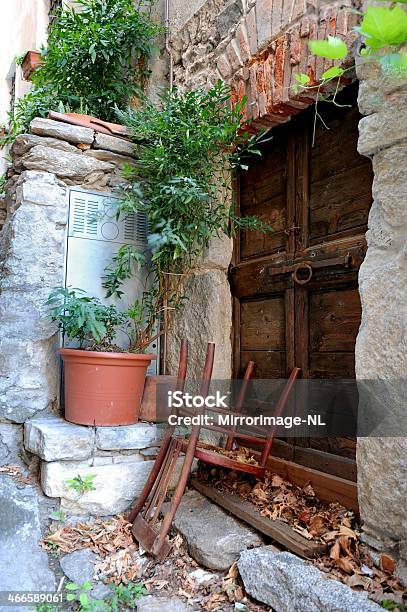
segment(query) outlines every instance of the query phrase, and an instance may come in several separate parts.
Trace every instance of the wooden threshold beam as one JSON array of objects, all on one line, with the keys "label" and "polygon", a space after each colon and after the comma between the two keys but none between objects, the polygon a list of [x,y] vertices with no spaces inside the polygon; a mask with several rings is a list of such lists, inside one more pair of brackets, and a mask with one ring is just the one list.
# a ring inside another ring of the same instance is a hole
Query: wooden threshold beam
[{"label": "wooden threshold beam", "polygon": [[[338,502],[347,508],[359,515],[359,510],[357,488],[357,484],[354,482],[288,461],[274,456],[270,456],[267,465],[267,469],[282,476],[284,478],[294,484],[301,487],[308,483],[310,483],[319,499],[327,503]],[[260,454],[254,451],[255,456]]]},{"label": "wooden threshold beam", "polygon": [[283,521],[278,519],[274,520],[261,516],[253,504],[235,495],[226,492],[220,491],[203,483],[193,477],[191,484],[195,489],[228,511],[235,516],[271,538],[276,542],[298,555],[305,558],[311,558],[326,551],[328,545],[307,539],[297,532],[289,525]]}]

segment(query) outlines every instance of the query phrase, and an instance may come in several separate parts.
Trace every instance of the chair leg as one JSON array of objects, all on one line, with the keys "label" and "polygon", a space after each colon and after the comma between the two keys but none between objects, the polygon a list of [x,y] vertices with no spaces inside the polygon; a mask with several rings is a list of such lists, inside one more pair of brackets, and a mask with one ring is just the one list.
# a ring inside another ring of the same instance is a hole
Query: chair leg
[{"label": "chair leg", "polygon": [[[168,426],[158,454],[149,476],[145,484],[141,493],[131,511],[128,517],[129,522],[133,523],[137,515],[142,509],[152,489],[157,478],[165,458],[171,440],[174,432],[174,427]],[[183,391],[184,388],[187,370],[188,356],[188,340],[182,340],[181,344],[179,364],[176,388],[177,391]]]},{"label": "chair leg", "polygon": [[[154,542],[152,549],[153,554],[160,558],[163,550],[167,550],[167,537],[174,518],[179,506],[187,484],[191,469],[200,432],[200,425],[193,427],[185,454],[185,458],[178,483],[171,500],[169,509],[164,517],[159,534]],[[208,395],[213,368],[215,343],[208,343],[206,358],[202,378],[200,393],[204,398]]]}]

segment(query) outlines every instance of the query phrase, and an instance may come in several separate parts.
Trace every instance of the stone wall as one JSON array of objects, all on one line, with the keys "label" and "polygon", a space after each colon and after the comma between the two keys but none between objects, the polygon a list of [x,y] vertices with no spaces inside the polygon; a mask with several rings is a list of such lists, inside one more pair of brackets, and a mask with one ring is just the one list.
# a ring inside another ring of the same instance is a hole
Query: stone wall
[{"label": "stone wall", "polygon": [[[164,432],[164,426],[146,423],[117,427],[88,427],[71,424],[60,418],[55,416],[46,418],[35,418],[26,422],[24,428],[24,446],[27,451],[40,458],[41,487],[47,496],[60,499],[62,509],[72,514],[110,515],[125,511],[141,491],[150,472]],[[75,490],[67,484],[67,480],[73,479],[79,475],[83,478],[90,474],[94,476],[93,482],[94,490],[85,493]]]},{"label": "stone wall", "polygon": [[341,37],[351,44],[356,36],[351,30],[358,20],[354,11],[359,5],[357,1],[347,0],[343,2],[319,2],[315,0],[272,0],[242,1],[208,0],[172,37],[175,67],[175,84],[186,88],[209,85],[220,79],[232,83],[236,97],[248,96],[247,115],[256,124],[268,127],[284,122],[312,102],[309,96],[294,94],[292,86],[295,82],[294,75],[300,72],[308,73],[313,83],[319,79],[323,71],[332,66],[331,60],[317,59],[309,55],[308,40],[332,35]]},{"label": "stone wall", "polygon": [[63,285],[64,273],[65,241],[68,209],[67,186],[77,186],[99,191],[108,191],[120,181],[119,170],[123,163],[132,161],[133,148],[130,142],[97,133],[87,128],[77,127],[46,119],[35,119],[31,125],[31,133],[18,136],[12,148],[13,163],[7,185],[7,198],[8,218],[1,233],[0,248],[0,355],[0,421],[22,423],[28,418],[53,407],[57,396],[58,373],[55,353],[56,329],[47,319],[44,304],[52,287]]},{"label": "stone wall", "polygon": [[[406,251],[407,219],[406,211],[407,187],[405,164],[407,156],[407,117],[405,111],[407,100],[407,82],[401,77],[384,77],[378,64],[359,66],[358,73],[360,81],[359,108],[365,116],[360,122],[359,152],[372,158],[374,174],[373,191],[374,200],[369,217],[369,228],[367,234],[368,250],[359,275],[359,288],[362,304],[362,320],[356,346],[356,371],[358,379],[380,379],[389,381],[389,413],[406,414],[405,398],[393,393],[399,379],[404,379],[407,368],[407,265]],[[375,551],[386,552],[398,562],[397,571],[407,584],[407,516],[406,503],[407,481],[407,437],[393,438],[358,438],[357,452],[359,502],[364,525],[365,538]]]},{"label": "stone wall", "polygon": [[[40,468],[42,489],[47,496],[60,499],[63,508],[75,513],[108,515],[125,510],[140,491],[147,477],[162,436],[162,427],[143,423],[121,428],[91,428],[69,424],[58,415],[57,402],[59,370],[56,352],[57,340],[56,328],[47,318],[44,304],[52,287],[63,285],[68,201],[67,187],[74,186],[107,193],[121,181],[120,168],[125,163],[134,163],[133,145],[128,141],[83,128],[45,119],[34,119],[29,134],[18,135],[12,148],[13,163],[10,169],[6,195],[7,219],[0,237],[0,464],[28,464],[33,472]],[[82,496],[67,486],[66,481],[78,475],[95,474],[95,490]]]}]

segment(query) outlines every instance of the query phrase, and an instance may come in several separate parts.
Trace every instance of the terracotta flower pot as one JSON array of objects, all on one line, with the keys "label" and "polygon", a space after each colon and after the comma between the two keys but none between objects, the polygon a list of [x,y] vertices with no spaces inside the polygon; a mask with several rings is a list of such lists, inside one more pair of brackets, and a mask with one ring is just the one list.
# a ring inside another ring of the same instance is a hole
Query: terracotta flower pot
[{"label": "terracotta flower pot", "polygon": [[148,366],[156,356],[151,354],[118,353],[98,352],[63,348],[58,350],[64,362],[65,411],[65,419],[76,424],[106,426],[127,425],[136,423],[139,418],[141,400]]}]

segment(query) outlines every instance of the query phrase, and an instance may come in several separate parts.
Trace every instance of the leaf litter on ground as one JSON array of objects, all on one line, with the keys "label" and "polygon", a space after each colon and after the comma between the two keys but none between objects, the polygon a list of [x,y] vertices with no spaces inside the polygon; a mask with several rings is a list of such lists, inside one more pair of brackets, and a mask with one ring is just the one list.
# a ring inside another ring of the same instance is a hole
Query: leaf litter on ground
[{"label": "leaf litter on ground", "polygon": [[[266,472],[265,478],[261,480],[245,473],[214,466],[199,462],[198,478],[216,489],[237,495],[243,499],[252,503],[260,514],[272,520],[282,520],[307,539],[328,544],[328,552],[310,561],[329,576],[340,581],[357,590],[366,590],[370,598],[379,603],[385,598],[400,604],[406,601],[406,592],[401,583],[394,575],[375,567],[366,548],[361,542],[361,526],[353,512],[337,502],[325,503],[319,500],[311,484],[307,483],[302,487],[295,485],[276,473]],[[244,456],[249,463],[250,451],[238,449],[229,453],[235,453],[234,458]]]},{"label": "leaf litter on ground", "polygon": [[172,539],[172,549],[167,558],[161,563],[143,552],[133,538],[131,532],[131,525],[123,515],[107,519],[97,518],[91,522],[80,522],[75,525],[69,524],[62,526],[53,523],[50,532],[40,543],[45,550],[54,551],[56,547],[65,554],[88,547],[101,558],[95,564],[95,578],[107,584],[116,584],[132,582],[142,582],[150,594],[171,597],[179,597],[187,602],[195,609],[211,612],[233,612],[235,602],[242,602],[249,612],[264,612],[270,608],[252,601],[245,593],[235,563],[225,575],[215,572],[212,579],[201,585],[189,575],[200,567],[191,557],[182,536],[174,532]]}]

